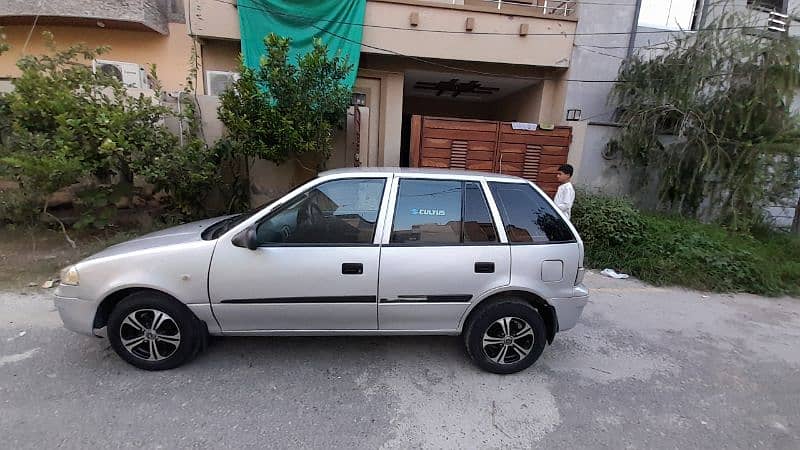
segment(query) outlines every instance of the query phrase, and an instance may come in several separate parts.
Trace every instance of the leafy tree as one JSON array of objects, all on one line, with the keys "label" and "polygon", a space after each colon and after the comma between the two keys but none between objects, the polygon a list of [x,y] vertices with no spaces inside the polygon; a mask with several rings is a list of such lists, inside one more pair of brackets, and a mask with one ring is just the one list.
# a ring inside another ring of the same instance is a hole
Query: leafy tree
[{"label": "leafy tree", "polygon": [[[678,37],[665,51],[640,53],[622,66],[612,97],[620,106],[623,128],[617,139],[624,159],[632,165],[642,169],[634,180],[638,185],[657,182],[661,208],[691,216],[699,216],[704,208],[725,225],[738,229],[745,229],[761,219],[765,206],[779,199],[792,198],[800,182],[798,159],[800,155],[800,127],[790,108],[794,93],[800,85],[800,39],[788,35],[753,31],[758,23],[744,13],[725,13],[701,32]],[[659,138],[671,134],[675,139],[669,144]]]},{"label": "leafy tree", "polygon": [[186,134],[183,145],[164,123],[165,118],[173,117],[196,124],[192,108],[185,108],[180,116],[160,103],[161,92],[157,90],[154,96],[132,96],[119,81],[100,72],[94,73],[89,62],[105,52],[107,48],[91,48],[79,44],[60,51],[56,50],[48,33],[51,54],[23,56],[17,63],[22,75],[13,81],[14,90],[0,98],[0,106],[6,114],[6,126],[0,129],[0,172],[11,176],[19,182],[22,192],[39,205],[39,210],[47,215],[49,194],[76,183],[88,181],[94,188],[78,194],[85,213],[77,225],[103,227],[110,221],[116,210],[114,202],[131,194],[135,175],[141,176],[171,195],[175,208],[188,215],[202,209],[202,200],[218,173],[215,154],[193,136]]},{"label": "leafy tree", "polygon": [[[159,189],[169,193],[168,205],[179,218],[197,218],[208,214],[208,198],[222,180],[221,165],[227,161],[225,153],[218,147],[209,147],[206,143],[203,135],[199,110],[195,100],[193,80],[196,74],[195,55],[192,54],[191,68],[183,91],[178,95],[179,115],[173,111],[171,115],[181,123],[180,145],[175,150],[164,152],[155,152],[147,157],[138,168],[138,173]],[[151,78],[157,79],[154,66],[151,71]],[[158,85],[154,88],[160,97],[161,89]]]},{"label": "leafy tree", "polygon": [[232,87],[222,94],[218,115],[228,130],[222,145],[230,147],[233,153],[250,158],[260,158],[279,164],[292,160],[310,163],[314,169],[320,169],[331,154],[335,130],[343,125],[350,99],[351,91],[343,82],[351,68],[345,59],[338,56],[329,57],[327,46],[317,39],[311,51],[299,57],[295,66],[289,59],[290,39],[277,36],[273,33],[265,38],[266,53],[258,69],[253,70],[242,65],[240,78]]}]

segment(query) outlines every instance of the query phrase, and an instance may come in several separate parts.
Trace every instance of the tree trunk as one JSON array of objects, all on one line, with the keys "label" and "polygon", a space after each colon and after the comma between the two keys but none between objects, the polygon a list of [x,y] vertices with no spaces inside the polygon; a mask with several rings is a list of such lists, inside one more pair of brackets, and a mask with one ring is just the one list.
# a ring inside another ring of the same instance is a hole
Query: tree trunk
[{"label": "tree trunk", "polygon": [[800,235],[800,198],[798,198],[798,202],[796,206],[795,211],[794,217],[792,225],[792,229],[791,229],[794,234],[796,234]]}]

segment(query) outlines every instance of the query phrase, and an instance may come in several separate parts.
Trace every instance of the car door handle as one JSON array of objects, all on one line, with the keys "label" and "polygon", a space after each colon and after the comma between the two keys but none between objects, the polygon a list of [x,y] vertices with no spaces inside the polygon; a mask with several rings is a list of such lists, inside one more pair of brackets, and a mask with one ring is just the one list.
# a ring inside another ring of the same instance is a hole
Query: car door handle
[{"label": "car door handle", "polygon": [[342,263],[342,274],[350,274],[359,275],[363,274],[363,263]]},{"label": "car door handle", "polygon": [[492,262],[476,262],[474,266],[474,273],[495,273],[495,264]]}]

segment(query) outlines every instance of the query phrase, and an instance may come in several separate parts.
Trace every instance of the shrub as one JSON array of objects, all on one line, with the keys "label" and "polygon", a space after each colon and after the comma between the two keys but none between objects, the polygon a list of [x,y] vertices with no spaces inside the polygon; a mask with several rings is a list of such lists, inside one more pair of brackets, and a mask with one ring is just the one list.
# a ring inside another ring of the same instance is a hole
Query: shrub
[{"label": "shrub", "polygon": [[[170,195],[171,205],[184,216],[202,215],[204,198],[218,179],[219,162],[217,154],[194,135],[197,121],[193,108],[184,108],[180,115],[159,103],[161,92],[157,89],[154,96],[131,96],[119,81],[102,73],[94,73],[88,63],[108,49],[74,45],[62,51],[56,51],[51,36],[46,36],[50,41],[52,54],[22,56],[17,64],[22,73],[14,82],[14,90],[0,98],[0,174],[12,177],[37,204],[36,209],[47,214],[49,194],[79,182],[90,187],[79,195],[78,204],[83,216],[76,226],[104,227],[112,220],[116,211],[115,204],[122,196],[131,196],[135,176],[140,176]],[[189,122],[182,144],[163,122],[168,117]],[[14,217],[39,217],[33,214],[18,215]]]},{"label": "shrub", "polygon": [[0,188],[0,227],[7,224],[22,223],[31,223],[35,221],[39,215],[38,202],[27,193],[19,189],[14,188],[6,190]]},{"label": "shrub", "polygon": [[611,268],[634,275],[644,281],[658,285],[677,285],[698,289],[725,292],[748,292],[765,295],[800,295],[800,238],[772,231],[765,231],[755,237],[747,233],[733,232],[716,225],[704,224],[688,219],[640,213],[625,201],[590,195],[579,195],[573,210],[573,221],[586,243],[586,257],[588,265],[595,268]]},{"label": "shrub", "polygon": [[594,247],[609,247],[623,244],[627,242],[638,242],[643,236],[643,223],[641,215],[628,200],[592,194],[584,191],[579,191],[573,208],[572,221],[580,233],[583,240]]}]

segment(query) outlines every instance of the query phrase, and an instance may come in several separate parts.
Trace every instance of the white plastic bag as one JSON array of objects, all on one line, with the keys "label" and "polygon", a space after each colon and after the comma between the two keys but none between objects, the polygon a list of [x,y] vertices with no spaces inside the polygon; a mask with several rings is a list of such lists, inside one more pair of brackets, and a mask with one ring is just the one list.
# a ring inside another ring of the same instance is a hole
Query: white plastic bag
[{"label": "white plastic bag", "polygon": [[612,269],[608,268],[607,268],[600,272],[600,274],[610,278],[617,279],[625,279],[629,278],[629,274],[619,273]]}]

